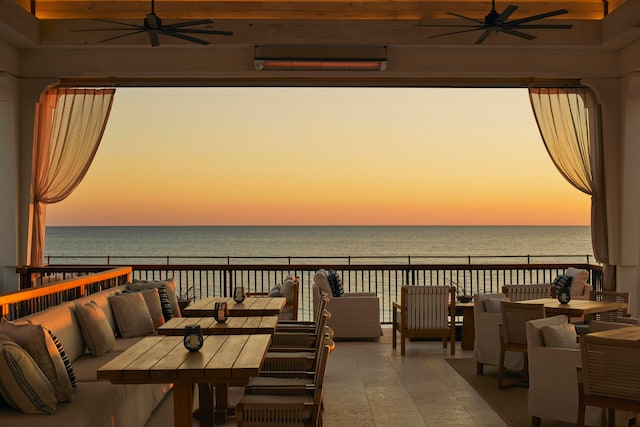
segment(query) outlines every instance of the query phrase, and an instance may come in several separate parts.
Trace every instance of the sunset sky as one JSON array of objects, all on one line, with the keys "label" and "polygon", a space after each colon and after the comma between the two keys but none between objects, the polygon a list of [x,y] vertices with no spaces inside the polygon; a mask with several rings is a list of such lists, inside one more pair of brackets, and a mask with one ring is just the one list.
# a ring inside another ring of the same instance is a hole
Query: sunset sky
[{"label": "sunset sky", "polygon": [[525,89],[369,88],[140,88],[117,90],[108,126],[96,157],[84,181],[68,199],[48,207],[47,225],[590,225],[590,197],[571,187],[556,170],[543,147]]}]

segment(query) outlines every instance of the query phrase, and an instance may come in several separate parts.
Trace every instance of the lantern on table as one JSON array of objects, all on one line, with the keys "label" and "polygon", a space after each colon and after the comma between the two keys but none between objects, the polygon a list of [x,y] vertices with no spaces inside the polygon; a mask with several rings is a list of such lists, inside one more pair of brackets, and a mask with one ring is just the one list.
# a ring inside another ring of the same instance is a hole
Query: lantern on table
[{"label": "lantern on table", "polygon": [[216,320],[218,322],[223,323],[227,320],[228,316],[228,307],[226,302],[216,302],[214,305],[214,311],[213,316]]},{"label": "lantern on table", "polygon": [[200,325],[189,325],[185,327],[183,343],[186,349],[192,352],[198,351],[202,348],[203,344],[203,337]]},{"label": "lantern on table", "polygon": [[236,303],[242,303],[244,300],[246,296],[245,291],[243,286],[239,287],[235,287],[234,289],[233,298]]}]

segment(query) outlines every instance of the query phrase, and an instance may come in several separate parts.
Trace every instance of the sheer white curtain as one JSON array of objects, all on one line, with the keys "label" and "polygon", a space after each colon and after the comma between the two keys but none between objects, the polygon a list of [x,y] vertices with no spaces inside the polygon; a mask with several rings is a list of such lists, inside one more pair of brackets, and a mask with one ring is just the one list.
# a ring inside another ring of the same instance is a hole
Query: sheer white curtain
[{"label": "sheer white curtain", "polygon": [[68,197],[83,179],[95,155],[104,132],[116,89],[69,88],[52,87],[42,94],[36,106],[34,135],[32,189],[32,217],[30,227],[30,265],[35,266],[42,266],[44,261],[44,245],[46,225],[46,205],[58,202]]},{"label": "sheer white curtain", "polygon": [[584,193],[591,195],[592,200],[591,211],[592,244],[596,260],[604,265],[604,275],[603,286],[605,290],[615,290],[615,268],[609,264],[606,200],[600,109],[591,90],[584,88],[529,88],[529,94],[531,103],[540,132],[547,150],[554,164],[567,181]]}]

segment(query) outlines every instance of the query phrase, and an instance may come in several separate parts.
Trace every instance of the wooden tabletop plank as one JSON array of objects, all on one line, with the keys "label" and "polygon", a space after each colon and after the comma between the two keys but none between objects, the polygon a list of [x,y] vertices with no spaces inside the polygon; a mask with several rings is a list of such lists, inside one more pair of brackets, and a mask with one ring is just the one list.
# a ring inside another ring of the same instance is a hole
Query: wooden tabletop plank
[{"label": "wooden tabletop plank", "polygon": [[163,337],[159,336],[150,336],[144,338],[134,345],[121,354],[97,370],[97,379],[103,379],[116,380],[123,378],[123,370],[127,369],[129,365],[145,354],[147,350],[162,341]]},{"label": "wooden tabletop plank", "polygon": [[239,355],[234,365],[233,376],[238,376],[242,377],[258,375],[271,341],[271,336],[264,334],[262,335],[250,335],[242,351]]},{"label": "wooden tabletop plank", "polygon": [[630,325],[630,326],[614,329],[597,332],[595,332],[588,334],[591,338],[608,339],[618,341],[623,343],[627,346],[631,346],[636,347],[640,342],[640,326]]},{"label": "wooden tabletop plank", "polygon": [[213,317],[202,317],[176,318],[170,320],[158,328],[158,334],[174,336],[184,336],[184,327],[187,325],[200,325],[203,335],[236,334],[270,334],[274,333],[278,320],[276,316],[250,316],[248,317],[230,317],[224,322],[217,322]]},{"label": "wooden tabletop plank", "polygon": [[599,301],[572,299],[568,304],[561,304],[557,299],[551,298],[544,298],[540,299],[518,301],[518,303],[531,304],[544,304],[545,310],[548,314],[565,314],[571,317],[579,317],[585,315],[612,311],[627,308],[628,304],[623,302],[603,301]]},{"label": "wooden tabletop plank", "polygon": [[280,297],[248,297],[241,303],[236,303],[232,298],[220,297],[209,297],[195,302],[186,307],[183,313],[185,317],[212,317],[214,304],[217,302],[226,302],[229,310],[229,315],[233,317],[277,315],[283,310],[286,303],[286,298]]},{"label": "wooden tabletop plank", "polygon": [[225,344],[218,353],[217,352],[207,364],[205,375],[212,377],[217,377],[230,378],[232,370],[239,356],[242,351],[249,336],[247,335],[228,335]]}]

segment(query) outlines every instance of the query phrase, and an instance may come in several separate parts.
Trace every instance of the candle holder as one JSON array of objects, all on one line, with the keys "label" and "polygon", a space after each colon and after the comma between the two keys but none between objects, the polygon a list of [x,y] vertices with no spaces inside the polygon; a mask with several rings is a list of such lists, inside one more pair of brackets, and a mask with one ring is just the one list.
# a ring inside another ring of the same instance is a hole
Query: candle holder
[{"label": "candle holder", "polygon": [[216,302],[214,305],[214,311],[213,316],[216,320],[216,321],[220,323],[224,323],[227,320],[228,316],[228,307],[226,302]]},{"label": "candle holder", "polygon": [[191,325],[185,327],[183,343],[186,349],[192,352],[198,351],[202,348],[203,344],[203,337],[200,325]]},{"label": "candle holder", "polygon": [[237,303],[241,303],[245,300],[246,295],[243,285],[242,287],[238,287],[234,288],[233,297],[234,301]]},{"label": "candle holder", "polygon": [[557,290],[557,295],[558,301],[562,304],[568,304],[571,298],[570,293],[570,288],[566,287],[562,287]]}]

